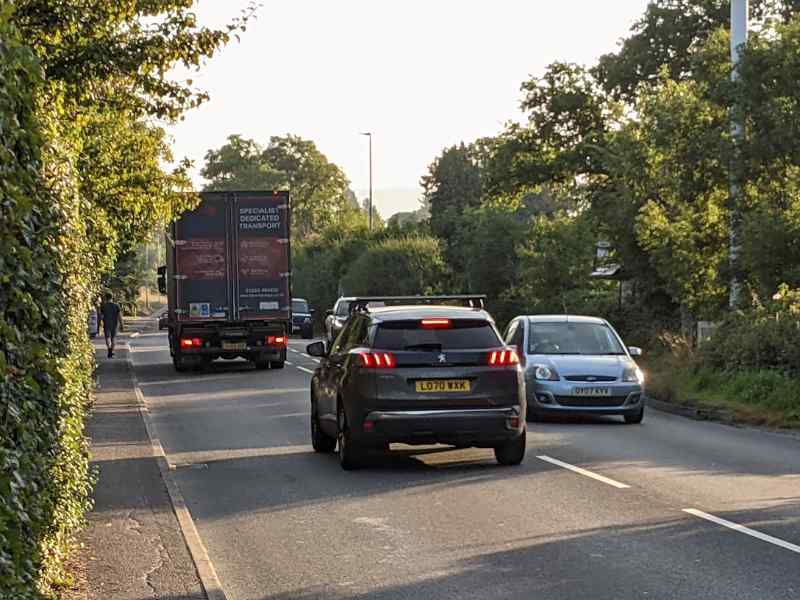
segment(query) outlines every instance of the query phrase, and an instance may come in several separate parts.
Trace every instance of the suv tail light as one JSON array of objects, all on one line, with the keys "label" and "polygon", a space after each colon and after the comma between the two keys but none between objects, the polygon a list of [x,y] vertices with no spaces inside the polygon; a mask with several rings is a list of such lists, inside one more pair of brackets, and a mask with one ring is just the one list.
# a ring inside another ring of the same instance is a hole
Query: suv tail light
[{"label": "suv tail light", "polygon": [[391,369],[396,367],[396,359],[393,354],[384,352],[361,352],[359,354],[361,366],[365,368],[387,368]]},{"label": "suv tail light", "polygon": [[491,366],[514,366],[519,364],[519,358],[516,351],[512,350],[498,350],[492,351],[488,354],[488,364]]},{"label": "suv tail light", "polygon": [[277,346],[286,347],[288,344],[288,338],[285,336],[268,336],[266,339],[268,346]]},{"label": "suv tail light", "polygon": [[202,342],[201,338],[194,337],[196,338],[181,338],[180,342],[180,346],[182,349],[199,348],[202,346]]}]

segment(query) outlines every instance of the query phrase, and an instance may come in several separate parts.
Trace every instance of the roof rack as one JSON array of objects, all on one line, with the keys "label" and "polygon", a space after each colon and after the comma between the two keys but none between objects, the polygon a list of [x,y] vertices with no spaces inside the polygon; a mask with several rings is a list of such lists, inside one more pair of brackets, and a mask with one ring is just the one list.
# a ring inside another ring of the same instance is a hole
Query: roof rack
[{"label": "roof rack", "polygon": [[361,311],[367,311],[369,303],[376,303],[404,305],[443,304],[457,302],[466,307],[480,309],[484,309],[486,304],[487,295],[427,295],[423,296],[382,296],[356,297],[350,304],[349,309],[351,313]]}]

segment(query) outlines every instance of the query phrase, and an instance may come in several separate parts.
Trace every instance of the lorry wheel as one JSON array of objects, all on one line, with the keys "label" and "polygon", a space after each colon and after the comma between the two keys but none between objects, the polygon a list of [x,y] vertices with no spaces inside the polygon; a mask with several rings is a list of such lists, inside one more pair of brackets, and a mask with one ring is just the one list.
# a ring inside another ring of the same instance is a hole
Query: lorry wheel
[{"label": "lorry wheel", "polygon": [[256,369],[261,370],[266,370],[269,366],[270,365],[269,361],[265,360],[255,360],[254,362]]},{"label": "lorry wheel", "polygon": [[283,369],[285,365],[284,366],[284,361],[273,361],[269,363],[271,369]]}]

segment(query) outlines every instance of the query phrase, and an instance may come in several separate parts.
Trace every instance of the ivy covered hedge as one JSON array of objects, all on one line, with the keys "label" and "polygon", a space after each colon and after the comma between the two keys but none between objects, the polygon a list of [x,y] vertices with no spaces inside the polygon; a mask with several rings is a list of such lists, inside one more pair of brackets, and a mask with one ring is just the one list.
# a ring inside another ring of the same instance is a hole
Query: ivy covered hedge
[{"label": "ivy covered hedge", "polygon": [[17,33],[9,23],[10,6],[0,0],[0,458],[0,460],[0,599],[23,600],[44,597],[65,580],[63,561],[85,516],[90,488],[86,442],[83,433],[84,416],[90,401],[93,354],[85,332],[88,302],[94,283],[83,263],[86,232],[82,230],[72,148],[55,145],[57,105],[37,110],[44,84],[33,52],[21,44]]}]

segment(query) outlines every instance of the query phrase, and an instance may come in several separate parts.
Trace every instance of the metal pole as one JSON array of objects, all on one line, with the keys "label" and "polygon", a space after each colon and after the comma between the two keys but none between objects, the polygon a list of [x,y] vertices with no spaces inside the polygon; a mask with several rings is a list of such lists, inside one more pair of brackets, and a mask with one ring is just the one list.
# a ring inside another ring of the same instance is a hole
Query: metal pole
[{"label": "metal pole", "polygon": [[[729,309],[737,309],[741,304],[742,281],[741,276],[741,233],[742,227],[741,204],[741,185],[742,169],[740,148],[744,135],[744,118],[741,107],[735,104],[731,108],[731,130],[733,145],[733,154],[730,166],[729,180],[730,184],[729,207],[729,259],[731,274],[729,296]],[[731,80],[735,83],[739,78],[739,67],[742,53],[746,46],[748,33],[749,0],[731,0],[731,57],[732,63]]]},{"label": "metal pole", "polygon": [[372,132],[366,132],[361,134],[369,137],[369,189],[368,212],[369,210],[368,219],[368,228],[371,233],[373,226],[373,185],[372,162]]}]

